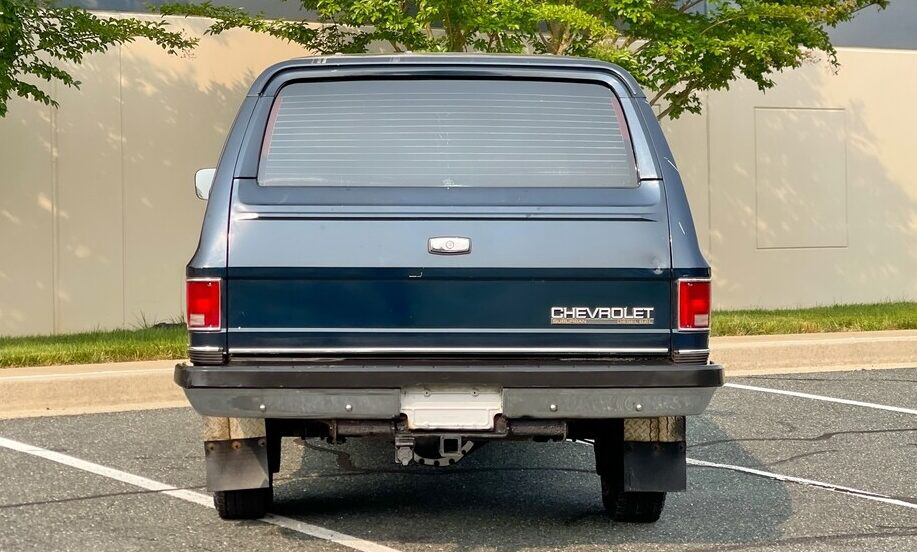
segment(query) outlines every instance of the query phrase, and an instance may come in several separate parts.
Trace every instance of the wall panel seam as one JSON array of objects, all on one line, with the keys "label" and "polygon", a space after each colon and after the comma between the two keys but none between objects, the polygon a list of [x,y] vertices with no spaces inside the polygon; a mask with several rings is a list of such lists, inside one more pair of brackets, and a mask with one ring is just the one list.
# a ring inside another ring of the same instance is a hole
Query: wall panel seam
[{"label": "wall panel seam", "polygon": [[754,176],[753,181],[753,192],[755,245],[755,249],[759,250],[763,249],[761,244],[760,231],[761,224],[759,206],[760,180],[761,180],[758,150],[759,112],[759,106],[753,104],[752,109],[752,125],[751,146],[753,154],[753,160],[754,164],[753,171]]},{"label": "wall panel seam", "polygon": [[[58,107],[50,106],[50,113],[51,185],[51,207],[50,211],[51,219],[51,273],[52,313],[52,325],[50,333],[55,334],[59,333],[59,240],[60,236],[59,221],[59,164],[58,159],[59,155],[58,132]],[[51,87],[54,97],[58,97],[60,92],[60,86],[57,81],[52,81]]]},{"label": "wall panel seam", "polygon": [[127,250],[126,227],[126,191],[124,148],[124,105],[123,86],[124,82],[123,67],[123,45],[118,45],[118,82],[119,88],[118,92],[119,112],[119,169],[121,198],[120,199],[120,212],[121,226],[120,230],[121,248],[121,300],[122,326],[126,326],[127,316],[126,310],[127,306],[126,294],[127,282]]},{"label": "wall panel seam", "polygon": [[844,131],[843,135],[844,139],[844,211],[845,248],[850,246],[850,217],[849,213],[850,208],[849,193],[850,180],[849,151],[850,138],[849,119],[849,114],[846,107],[841,110],[844,116]]},{"label": "wall panel seam", "polygon": [[711,140],[711,126],[710,122],[712,105],[710,98],[710,92],[706,90],[705,94],[704,109],[703,113],[705,120],[706,144],[706,159],[707,163],[706,168],[707,214],[706,245],[708,257],[713,257],[713,252],[712,248],[713,244],[712,235],[713,208],[711,186],[712,171]]}]

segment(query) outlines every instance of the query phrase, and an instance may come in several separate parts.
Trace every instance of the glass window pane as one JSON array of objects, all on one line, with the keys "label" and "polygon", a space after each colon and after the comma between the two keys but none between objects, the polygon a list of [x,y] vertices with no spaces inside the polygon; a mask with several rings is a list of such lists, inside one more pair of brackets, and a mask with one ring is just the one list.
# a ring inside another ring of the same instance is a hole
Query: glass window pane
[{"label": "glass window pane", "polygon": [[636,187],[637,175],[626,128],[622,128],[614,92],[600,84],[526,80],[403,80],[361,80],[297,83],[284,87],[275,101],[263,147],[258,183],[265,186],[385,187]]}]

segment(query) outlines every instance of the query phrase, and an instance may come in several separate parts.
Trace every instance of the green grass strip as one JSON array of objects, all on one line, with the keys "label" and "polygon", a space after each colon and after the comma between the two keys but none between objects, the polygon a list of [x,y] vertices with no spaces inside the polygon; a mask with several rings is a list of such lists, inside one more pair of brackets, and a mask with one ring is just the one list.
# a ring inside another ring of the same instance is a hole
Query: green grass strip
[{"label": "green grass strip", "polygon": [[65,364],[97,363],[184,358],[187,354],[187,334],[183,326],[171,326],[129,330],[101,331],[66,335],[5,338],[0,338],[0,367],[31,366],[43,366]]},{"label": "green grass strip", "polygon": [[712,314],[712,336],[758,335],[891,330],[917,329],[917,302],[895,302],[893,303],[841,305],[800,309],[716,311]]}]

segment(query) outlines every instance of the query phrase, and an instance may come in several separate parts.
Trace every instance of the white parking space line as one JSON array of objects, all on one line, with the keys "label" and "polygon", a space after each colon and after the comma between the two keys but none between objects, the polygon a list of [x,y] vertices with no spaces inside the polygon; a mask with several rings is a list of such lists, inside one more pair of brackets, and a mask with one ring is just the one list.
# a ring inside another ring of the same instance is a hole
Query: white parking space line
[{"label": "white parking space line", "polygon": [[[716,463],[687,457],[687,464],[690,465],[728,470],[767,478],[779,481],[794,483],[865,499],[913,509],[917,509],[917,503],[913,503],[880,494],[835,484],[791,476],[779,474],[742,466]],[[594,446],[594,442],[587,440],[576,440],[579,442]]]},{"label": "white parking space line", "polygon": [[[164,483],[126,472],[32,445],[0,437],[0,447],[42,458],[77,469],[105,477],[147,490],[156,492],[213,509],[212,496],[203,493],[178,488]],[[318,526],[299,521],[291,518],[269,514],[261,521],[362,552],[400,552],[396,549]]]},{"label": "white parking space line", "polygon": [[775,480],[800,484],[870,500],[913,509],[917,509],[917,504],[879,494],[834,484],[813,480],[769,472],[747,467],[716,463],[689,458],[686,463],[696,466],[722,469],[745,473]]},{"label": "white parking space line", "polygon": [[917,409],[913,409],[866,402],[832,397],[779,389],[746,385],[733,383],[725,383],[724,386],[744,390],[762,392],[816,400],[841,404],[882,410],[913,415],[917,415]]}]

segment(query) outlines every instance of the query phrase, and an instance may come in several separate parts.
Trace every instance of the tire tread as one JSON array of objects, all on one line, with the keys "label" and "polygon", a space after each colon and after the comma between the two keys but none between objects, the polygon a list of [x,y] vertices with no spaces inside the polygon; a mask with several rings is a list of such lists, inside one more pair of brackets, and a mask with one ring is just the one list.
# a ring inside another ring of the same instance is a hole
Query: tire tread
[{"label": "tire tread", "polygon": [[234,519],[257,519],[263,517],[267,512],[272,502],[272,487],[265,488],[218,491],[214,492],[214,505],[220,518],[229,520]]},{"label": "tire tread", "polygon": [[609,485],[603,484],[602,498],[606,511],[614,521],[630,523],[652,523],[658,521],[664,508],[666,492],[634,492],[614,491],[609,489]]}]

